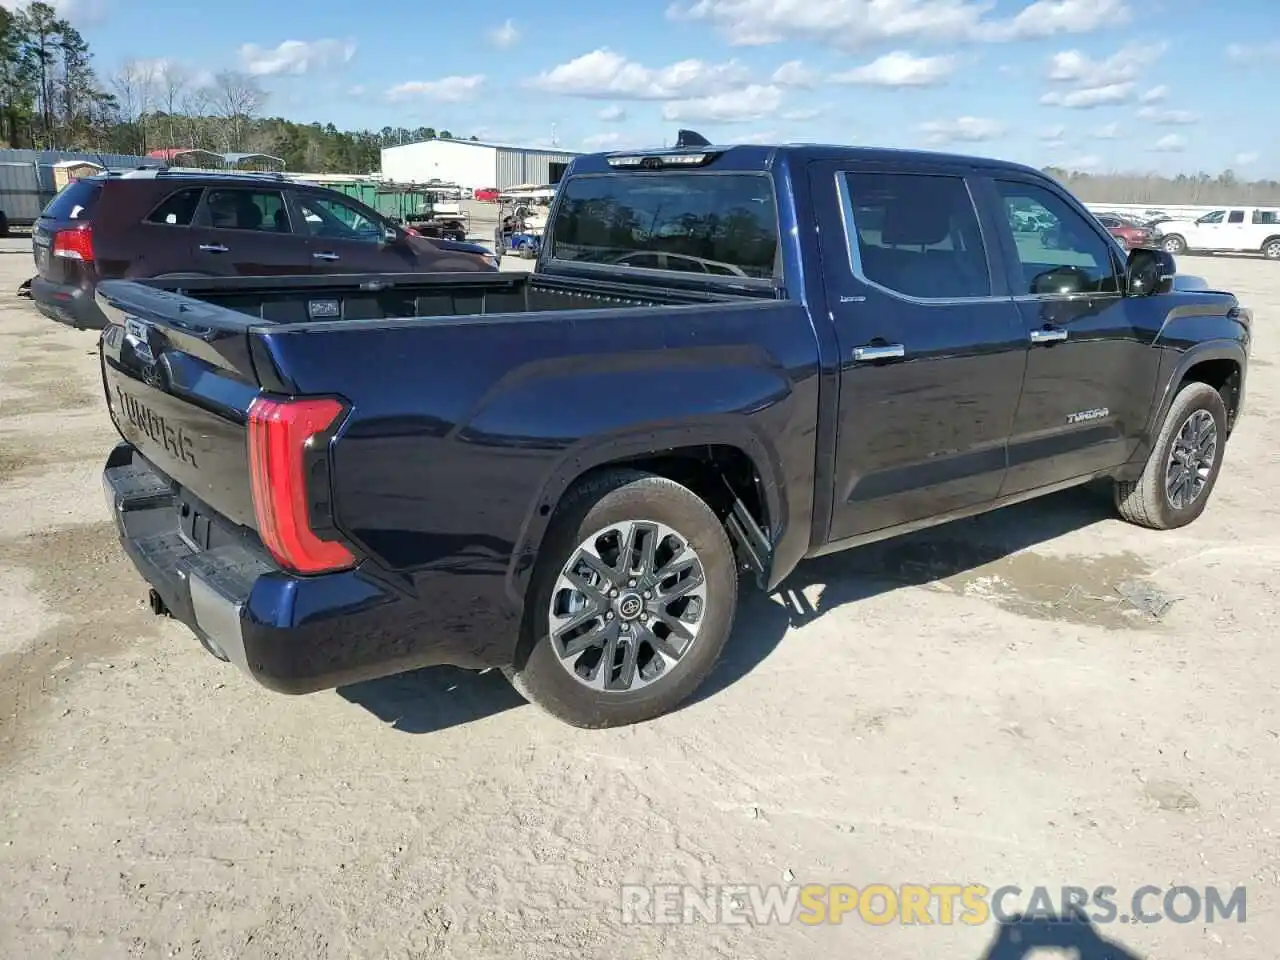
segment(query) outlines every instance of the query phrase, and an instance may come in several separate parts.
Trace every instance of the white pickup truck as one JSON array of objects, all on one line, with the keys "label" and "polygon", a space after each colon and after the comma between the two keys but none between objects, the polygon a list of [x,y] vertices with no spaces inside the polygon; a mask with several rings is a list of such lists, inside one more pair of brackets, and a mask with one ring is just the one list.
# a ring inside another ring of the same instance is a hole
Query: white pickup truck
[{"label": "white pickup truck", "polygon": [[1172,219],[1160,223],[1159,228],[1163,234],[1162,245],[1167,252],[1175,254],[1206,252],[1259,252],[1269,259],[1280,260],[1280,207],[1237,206],[1215,210],[1196,219]]}]

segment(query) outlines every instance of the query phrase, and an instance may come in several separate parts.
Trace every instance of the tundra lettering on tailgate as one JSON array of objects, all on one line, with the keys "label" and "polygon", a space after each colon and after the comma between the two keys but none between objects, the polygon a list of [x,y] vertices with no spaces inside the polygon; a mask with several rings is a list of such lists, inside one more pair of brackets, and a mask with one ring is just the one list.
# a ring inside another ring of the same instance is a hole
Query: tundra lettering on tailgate
[{"label": "tundra lettering on tailgate", "polygon": [[175,457],[197,468],[199,466],[194,456],[193,443],[191,439],[180,426],[175,427],[140,401],[124,392],[120,386],[116,385],[117,402],[121,412],[126,419],[145,433],[154,441],[160,444]]}]

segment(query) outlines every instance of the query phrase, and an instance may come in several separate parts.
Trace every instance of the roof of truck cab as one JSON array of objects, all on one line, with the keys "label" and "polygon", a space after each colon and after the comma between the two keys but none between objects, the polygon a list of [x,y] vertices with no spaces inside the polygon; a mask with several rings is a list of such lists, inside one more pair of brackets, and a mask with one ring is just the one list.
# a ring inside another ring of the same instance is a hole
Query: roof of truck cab
[{"label": "roof of truck cab", "polygon": [[651,156],[678,153],[700,153],[713,152],[720,155],[713,169],[767,170],[784,158],[801,162],[816,160],[845,160],[863,162],[957,164],[1011,172],[1032,173],[1043,177],[1043,172],[1027,165],[993,158],[962,154],[912,149],[813,143],[737,144],[679,148],[671,147],[647,147],[578,156],[573,163],[574,173],[610,171],[607,158],[621,156]]}]

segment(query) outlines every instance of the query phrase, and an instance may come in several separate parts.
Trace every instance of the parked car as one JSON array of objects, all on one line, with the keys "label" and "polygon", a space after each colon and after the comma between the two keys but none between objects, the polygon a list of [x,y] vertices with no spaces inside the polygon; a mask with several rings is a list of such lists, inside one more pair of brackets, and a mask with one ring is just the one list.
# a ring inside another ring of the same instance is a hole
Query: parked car
[{"label": "parked car", "polygon": [[87,177],[68,185],[48,204],[35,224],[32,239],[37,276],[31,279],[30,294],[39,309],[53,319],[81,328],[101,329],[105,321],[92,296],[97,283],[103,279],[175,276],[236,276],[494,270],[497,262],[481,247],[419,237],[392,223],[357,200],[326,188],[269,175],[190,173],[152,169]]},{"label": "parked car", "polygon": [[[564,179],[532,274],[106,281],[96,294],[110,320],[100,342],[106,402],[123,441],[108,455],[103,482],[124,548],[151,587],[151,608],[187,623],[208,649],[276,691],[306,692],[433,664],[502,668],[523,695],[568,723],[596,728],[645,720],[675,708],[703,684],[731,636],[742,571],[771,591],[803,560],[1099,479],[1110,479],[1119,515],[1138,525],[1164,531],[1194,522],[1209,501],[1244,401],[1253,315],[1228,292],[1181,288],[1165,250],[1123,250],[1087,209],[1053,179],[1022,165],[931,153],[808,145],[716,147],[684,133],[677,148],[575,157]],[[1052,251],[1013,230],[1011,210],[1033,205],[1054,223],[1064,246]],[[668,255],[654,265],[619,260],[649,252]],[[689,271],[687,258],[726,269]]]},{"label": "parked car", "polygon": [[478,201],[495,203],[499,201],[501,191],[496,187],[486,187],[474,191],[474,199]]},{"label": "parked car", "polygon": [[1244,252],[1260,253],[1269,260],[1280,260],[1280,207],[1256,207],[1244,206],[1216,210],[1195,219],[1172,219],[1161,224],[1163,248],[1174,255],[1186,253]]},{"label": "parked car", "polygon": [[1099,222],[1127,249],[1137,247],[1150,246],[1158,242],[1160,235],[1159,231],[1142,225],[1135,221],[1117,214],[1108,213],[1098,215]]}]

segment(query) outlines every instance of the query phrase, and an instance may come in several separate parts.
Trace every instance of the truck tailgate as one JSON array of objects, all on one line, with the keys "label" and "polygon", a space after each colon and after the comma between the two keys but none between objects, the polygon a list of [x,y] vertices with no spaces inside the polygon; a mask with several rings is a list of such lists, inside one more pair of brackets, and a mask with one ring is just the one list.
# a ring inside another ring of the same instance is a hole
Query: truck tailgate
[{"label": "truck tailgate", "polygon": [[[242,325],[228,311],[209,311],[219,324],[202,326],[197,316],[183,326],[132,307],[128,312],[109,308],[109,299],[99,298],[109,321],[100,340],[101,367],[109,412],[121,436],[161,472],[236,525],[255,527],[255,514],[249,477],[246,425],[248,407],[260,391],[249,352],[248,326],[252,321],[246,316]],[[170,299],[173,295],[155,291],[157,299]]]}]

